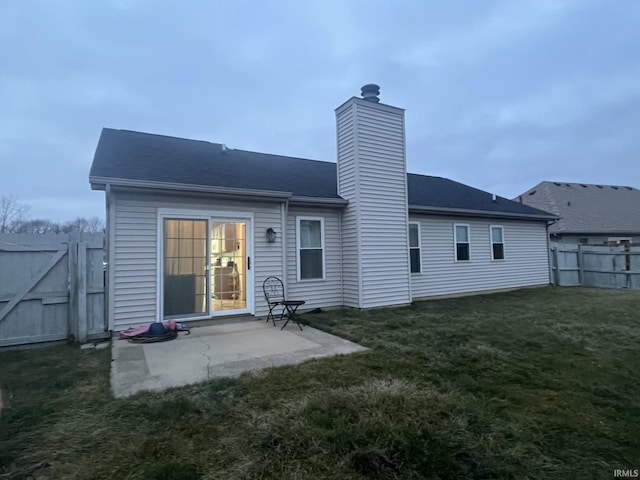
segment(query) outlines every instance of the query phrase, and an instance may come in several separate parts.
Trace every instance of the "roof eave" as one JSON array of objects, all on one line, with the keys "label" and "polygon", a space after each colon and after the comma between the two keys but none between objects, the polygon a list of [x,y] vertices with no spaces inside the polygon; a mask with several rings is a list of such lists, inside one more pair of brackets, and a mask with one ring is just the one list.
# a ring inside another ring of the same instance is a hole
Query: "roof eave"
[{"label": "roof eave", "polygon": [[560,236],[563,235],[574,235],[578,236],[583,235],[589,236],[590,235],[596,235],[601,236],[605,235],[624,236],[635,236],[640,235],[640,230],[632,231],[634,230],[616,230],[610,229],[612,230],[560,230],[550,231],[551,234]]},{"label": "roof eave", "polygon": [[349,202],[342,198],[309,197],[301,196],[295,196],[290,192],[223,187],[174,183],[137,180],[105,177],[98,177],[92,176],[90,180],[92,190],[105,190],[106,185],[130,189],[155,190],[170,190],[178,192],[182,191],[192,193],[205,193],[219,196],[236,197],[242,197],[246,199],[271,199],[279,201],[289,200],[293,204],[301,206],[323,206],[333,208],[344,208]]},{"label": "roof eave", "polygon": [[289,203],[293,205],[300,206],[324,206],[334,208],[343,208],[349,204],[348,200],[341,198],[312,197],[299,196],[294,195],[289,199]]},{"label": "roof eave", "polygon": [[437,207],[413,205],[409,205],[409,213],[417,213],[439,215],[449,215],[475,217],[488,218],[499,218],[523,220],[538,221],[556,221],[558,217],[551,215],[525,214],[521,213],[479,210],[457,208]]},{"label": "roof eave", "polygon": [[270,198],[281,200],[286,200],[292,197],[292,192],[275,191],[212,186],[150,181],[93,176],[89,178],[92,189],[97,190],[104,190],[105,185],[140,189],[167,190],[218,194],[229,196],[259,197]]}]

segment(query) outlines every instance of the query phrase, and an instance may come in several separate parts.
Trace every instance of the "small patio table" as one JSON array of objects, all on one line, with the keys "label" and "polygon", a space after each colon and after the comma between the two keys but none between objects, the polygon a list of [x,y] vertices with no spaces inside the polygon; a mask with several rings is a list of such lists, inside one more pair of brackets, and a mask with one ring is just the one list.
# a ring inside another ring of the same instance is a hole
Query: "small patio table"
[{"label": "small patio table", "polygon": [[292,320],[296,323],[301,330],[303,330],[299,322],[299,318],[296,312],[298,308],[306,303],[306,301],[298,300],[284,300],[279,303],[286,308],[283,313],[283,317],[286,313],[287,320],[281,328],[281,330],[284,329],[289,321]]}]

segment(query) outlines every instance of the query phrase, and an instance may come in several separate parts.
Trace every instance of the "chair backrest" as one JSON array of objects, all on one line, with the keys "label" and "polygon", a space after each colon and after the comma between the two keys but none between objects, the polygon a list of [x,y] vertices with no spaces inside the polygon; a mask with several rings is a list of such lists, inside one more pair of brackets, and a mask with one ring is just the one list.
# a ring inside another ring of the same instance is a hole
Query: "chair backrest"
[{"label": "chair backrest", "polygon": [[263,289],[265,297],[268,303],[275,303],[280,302],[285,300],[284,291],[284,287],[283,283],[280,278],[274,276],[270,276],[264,280],[263,285]]}]

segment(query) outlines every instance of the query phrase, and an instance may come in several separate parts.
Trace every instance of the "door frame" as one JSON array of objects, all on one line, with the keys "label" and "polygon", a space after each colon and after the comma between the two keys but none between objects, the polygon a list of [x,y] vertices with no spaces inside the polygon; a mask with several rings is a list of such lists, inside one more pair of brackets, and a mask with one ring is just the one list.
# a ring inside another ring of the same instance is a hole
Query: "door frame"
[{"label": "door frame", "polygon": [[[180,321],[189,321],[207,319],[230,315],[255,314],[254,255],[253,227],[254,223],[254,212],[191,209],[171,208],[159,208],[157,214],[157,265],[156,288],[157,296],[156,301],[157,317],[158,321],[164,321],[164,292],[163,271],[164,237],[163,226],[165,218],[207,220],[207,258],[209,259],[207,281],[208,296],[207,301],[207,314],[181,318]],[[246,222],[246,256],[251,259],[251,268],[246,270],[246,309],[231,310],[212,312],[211,294],[212,290],[211,279],[211,223],[216,220]]]}]

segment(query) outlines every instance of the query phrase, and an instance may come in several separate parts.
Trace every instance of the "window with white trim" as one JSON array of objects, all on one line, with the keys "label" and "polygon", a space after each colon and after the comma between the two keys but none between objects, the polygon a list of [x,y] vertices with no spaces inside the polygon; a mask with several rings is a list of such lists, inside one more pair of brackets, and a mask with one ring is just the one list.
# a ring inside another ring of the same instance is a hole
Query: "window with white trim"
[{"label": "window with white trim", "polygon": [[420,223],[409,223],[409,236],[410,258],[410,273],[420,273],[421,271],[420,231]]},{"label": "window with white trim", "polygon": [[454,224],[454,233],[455,253],[455,257],[456,261],[470,261],[470,241],[469,224]]},{"label": "window with white trim", "polygon": [[297,217],[298,274],[298,280],[324,279],[324,219],[320,217]]},{"label": "window with white trim", "polygon": [[502,226],[490,226],[491,242],[491,250],[492,260],[504,260],[505,257],[504,252],[504,230]]}]

